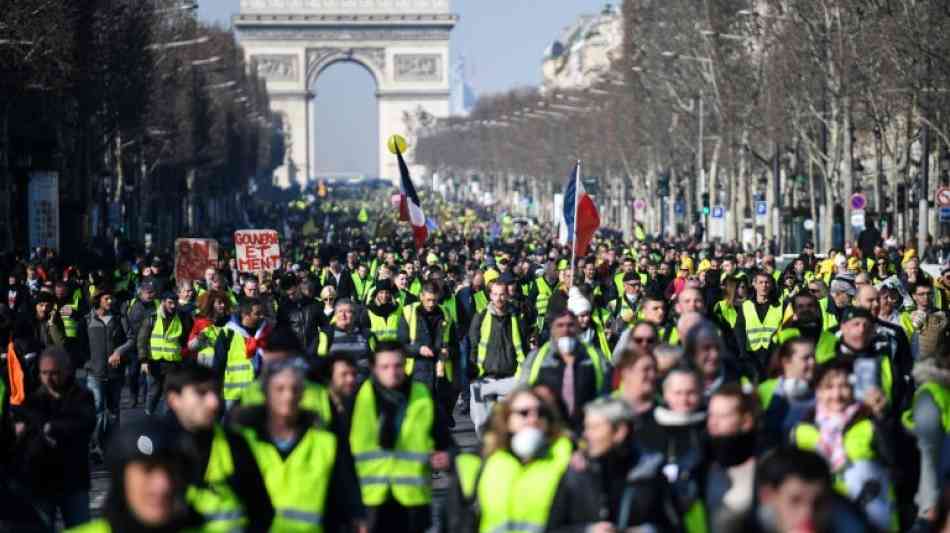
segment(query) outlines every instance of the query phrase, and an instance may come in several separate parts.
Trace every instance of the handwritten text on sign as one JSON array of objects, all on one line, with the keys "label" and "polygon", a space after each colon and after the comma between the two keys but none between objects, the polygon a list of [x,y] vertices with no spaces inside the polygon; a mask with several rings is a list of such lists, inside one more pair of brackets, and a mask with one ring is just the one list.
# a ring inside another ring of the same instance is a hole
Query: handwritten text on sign
[{"label": "handwritten text on sign", "polygon": [[260,272],[264,271],[271,272],[277,270],[281,265],[278,233],[274,230],[240,230],[235,232],[235,245],[238,270],[242,272]]}]

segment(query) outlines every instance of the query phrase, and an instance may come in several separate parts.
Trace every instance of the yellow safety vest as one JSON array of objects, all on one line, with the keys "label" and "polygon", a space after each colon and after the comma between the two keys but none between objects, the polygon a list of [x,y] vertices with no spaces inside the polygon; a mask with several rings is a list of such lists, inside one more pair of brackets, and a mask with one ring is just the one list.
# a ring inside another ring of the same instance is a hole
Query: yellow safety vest
[{"label": "yellow safety vest", "polygon": [[79,311],[78,307],[82,299],[82,293],[81,289],[76,289],[73,293],[68,305],[70,305],[73,311],[73,316],[69,317],[61,316],[64,328],[64,333],[67,338],[76,338],[78,335],[78,322],[77,318]]},{"label": "yellow safety vest", "polygon": [[[99,518],[86,523],[66,531],[66,533],[112,533],[112,528],[106,519]],[[180,532],[181,533],[194,533],[203,532],[205,529],[187,529]]]},{"label": "yellow safety vest", "polygon": [[223,429],[216,424],[213,431],[213,436],[208,464],[201,484],[188,486],[185,499],[208,521],[204,529],[209,532],[225,533],[242,529],[247,525],[242,503],[229,484],[229,479],[234,473],[233,457]]},{"label": "yellow safety vest", "polygon": [[399,314],[398,309],[385,318],[376,314],[372,311],[368,311],[371,332],[375,335],[377,341],[394,341],[398,339]]},{"label": "yellow safety vest", "polygon": [[536,299],[536,309],[538,317],[538,323],[543,324],[544,319],[546,316],[549,300],[553,292],[553,287],[548,284],[544,276],[540,276],[534,280],[538,291]]},{"label": "yellow safety vest", "polygon": [[744,315],[747,341],[747,346],[750,351],[755,351],[768,349],[772,336],[782,324],[782,310],[780,306],[770,306],[767,313],[764,321],[760,321],[756,312],[755,304],[750,300],[743,302],[742,310]]},{"label": "yellow safety vest", "polygon": [[[324,425],[328,425],[332,419],[332,409],[329,391],[324,385],[307,380],[304,386],[303,395],[300,402],[300,408],[316,413]],[[265,399],[264,391],[260,381],[254,381],[245,388],[240,398],[242,406],[257,406],[264,405]]]},{"label": "yellow safety vest", "polygon": [[532,533],[545,531],[556,492],[568,464],[549,453],[544,457],[535,459],[524,465],[508,451],[497,451],[486,459],[476,489],[481,515],[479,529],[480,533],[489,533],[498,531]]},{"label": "yellow safety vest", "polygon": [[198,334],[206,339],[206,346],[197,352],[197,362],[205,366],[211,367],[213,364],[216,342],[223,328],[212,324],[210,324]]},{"label": "yellow safety vest", "polygon": [[177,314],[172,319],[170,324],[165,329],[165,318],[158,312],[155,317],[155,322],[151,333],[150,344],[151,359],[157,361],[166,361],[177,362],[182,360],[181,353],[180,339],[183,332],[181,321]]},{"label": "yellow safety vest", "polygon": [[476,313],[484,312],[488,305],[488,299],[484,291],[479,290],[473,295],[473,299],[475,307]]},{"label": "yellow safety vest", "polygon": [[408,403],[393,450],[382,449],[379,440],[379,423],[373,381],[367,380],[360,388],[355,400],[351,424],[350,445],[356,465],[364,506],[378,506],[384,503],[391,492],[394,499],[403,506],[419,506],[431,503],[431,473],[429,463],[434,447],[431,431],[434,420],[435,409],[434,402],[426,386],[417,382],[412,382]]},{"label": "yellow safety vest", "polygon": [[275,515],[270,531],[285,533],[322,533],[329,483],[336,459],[337,439],[330,431],[310,427],[285,460],[274,445],[259,437],[253,429],[246,429],[242,431],[259,466],[275,510]]},{"label": "yellow safety vest", "polygon": [[[581,344],[591,360],[595,370],[596,384],[598,390],[603,390],[604,382],[604,365],[598,352],[590,344],[581,342]],[[540,347],[529,371],[528,382],[531,386],[536,383],[540,370],[544,361],[548,357],[550,350],[550,340]],[[518,376],[520,377],[523,368],[519,366]]]},{"label": "yellow safety vest", "polygon": [[713,310],[713,314],[718,315],[734,329],[738,316],[738,311],[735,306],[730,305],[727,300],[721,300],[716,303]]},{"label": "yellow safety vest", "polygon": [[[945,433],[950,433],[950,388],[935,382],[926,382],[915,391],[913,398],[912,405],[916,404],[922,392],[928,392],[941,413],[941,421],[943,429]],[[915,426],[913,418],[913,412],[912,408],[903,413],[902,422],[907,429],[912,431]]]},{"label": "yellow safety vest", "polygon": [[595,312],[591,318],[597,343],[597,347],[601,352],[602,357],[610,358],[612,352],[611,352],[604,325],[600,317]]},{"label": "yellow safety vest", "polygon": [[356,294],[358,301],[364,301],[367,295],[367,292],[371,285],[371,279],[366,279],[360,278],[358,274],[354,272],[350,275],[353,282]]},{"label": "yellow safety vest", "polygon": [[[409,343],[414,344],[417,338],[418,309],[421,303],[417,302],[403,308],[404,317],[408,325],[409,335]],[[442,344],[447,347],[450,343],[451,323],[451,319],[443,308],[442,335]],[[451,380],[453,365],[451,359],[444,360],[446,376]],[[406,362],[406,371],[407,375],[411,375],[414,368],[415,358],[408,358]]]},{"label": "yellow safety vest", "polygon": [[226,366],[224,375],[223,392],[223,399],[230,401],[241,399],[244,391],[254,380],[254,370],[250,360],[246,356],[245,338],[239,333],[232,330],[232,334],[228,349]]},{"label": "yellow safety vest", "polygon": [[[486,311],[482,320],[480,331],[480,336],[477,351],[477,364],[480,377],[484,374],[484,369],[483,365],[486,358],[488,345],[491,335],[491,328],[494,321],[494,317],[491,313]],[[512,337],[518,365],[522,363],[525,357],[522,347],[522,340],[516,315],[512,314],[510,318],[512,329]],[[500,323],[498,327],[503,327]]]}]

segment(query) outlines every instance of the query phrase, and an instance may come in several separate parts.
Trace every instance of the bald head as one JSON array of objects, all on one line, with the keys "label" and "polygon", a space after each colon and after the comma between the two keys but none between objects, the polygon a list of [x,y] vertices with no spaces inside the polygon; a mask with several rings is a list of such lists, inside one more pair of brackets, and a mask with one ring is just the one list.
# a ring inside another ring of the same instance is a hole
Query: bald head
[{"label": "bald head", "polygon": [[690,312],[702,313],[705,309],[705,303],[702,293],[697,288],[684,288],[679,294],[676,301],[676,310],[680,315],[684,315]]},{"label": "bald head", "polygon": [[857,307],[866,309],[872,312],[872,314],[877,314],[879,302],[878,297],[879,294],[877,289],[870,285],[863,285],[858,290],[854,299],[854,305]]}]

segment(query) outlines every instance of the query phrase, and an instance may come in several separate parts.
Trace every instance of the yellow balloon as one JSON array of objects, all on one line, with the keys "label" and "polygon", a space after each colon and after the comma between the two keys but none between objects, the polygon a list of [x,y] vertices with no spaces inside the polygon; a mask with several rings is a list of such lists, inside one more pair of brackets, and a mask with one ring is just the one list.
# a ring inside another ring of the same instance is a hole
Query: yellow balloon
[{"label": "yellow balloon", "polygon": [[398,135],[393,135],[389,138],[387,143],[389,151],[393,154],[397,154],[397,146],[399,153],[405,154],[408,147],[408,145],[404,137]]}]

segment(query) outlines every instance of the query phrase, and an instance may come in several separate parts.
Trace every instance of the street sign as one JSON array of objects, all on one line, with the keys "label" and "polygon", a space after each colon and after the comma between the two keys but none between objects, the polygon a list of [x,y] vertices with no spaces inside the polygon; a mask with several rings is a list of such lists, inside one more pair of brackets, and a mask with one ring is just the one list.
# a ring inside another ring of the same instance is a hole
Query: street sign
[{"label": "street sign", "polygon": [[950,222],[950,207],[939,207],[939,217],[941,222]]},{"label": "street sign", "polygon": [[854,210],[851,214],[851,223],[852,227],[864,229],[866,224],[865,215],[865,210]]},{"label": "street sign", "polygon": [[854,193],[850,199],[850,203],[852,210],[864,210],[867,205],[867,200],[866,196],[862,193]]},{"label": "street sign", "polygon": [[942,187],[937,190],[936,195],[936,202],[938,206],[943,207],[950,207],[950,188],[946,187]]},{"label": "street sign", "polygon": [[768,203],[765,201],[756,201],[756,216],[763,216],[767,215],[768,211]]},{"label": "street sign", "polygon": [[674,210],[677,215],[681,215],[685,213],[685,203],[681,200],[677,200],[674,207]]},{"label": "street sign", "polygon": [[711,213],[711,217],[715,219],[720,219],[724,217],[724,210],[723,206],[714,206],[712,209]]},{"label": "street sign", "polygon": [[646,201],[640,198],[637,198],[634,202],[634,208],[637,210],[642,210],[646,208]]}]

